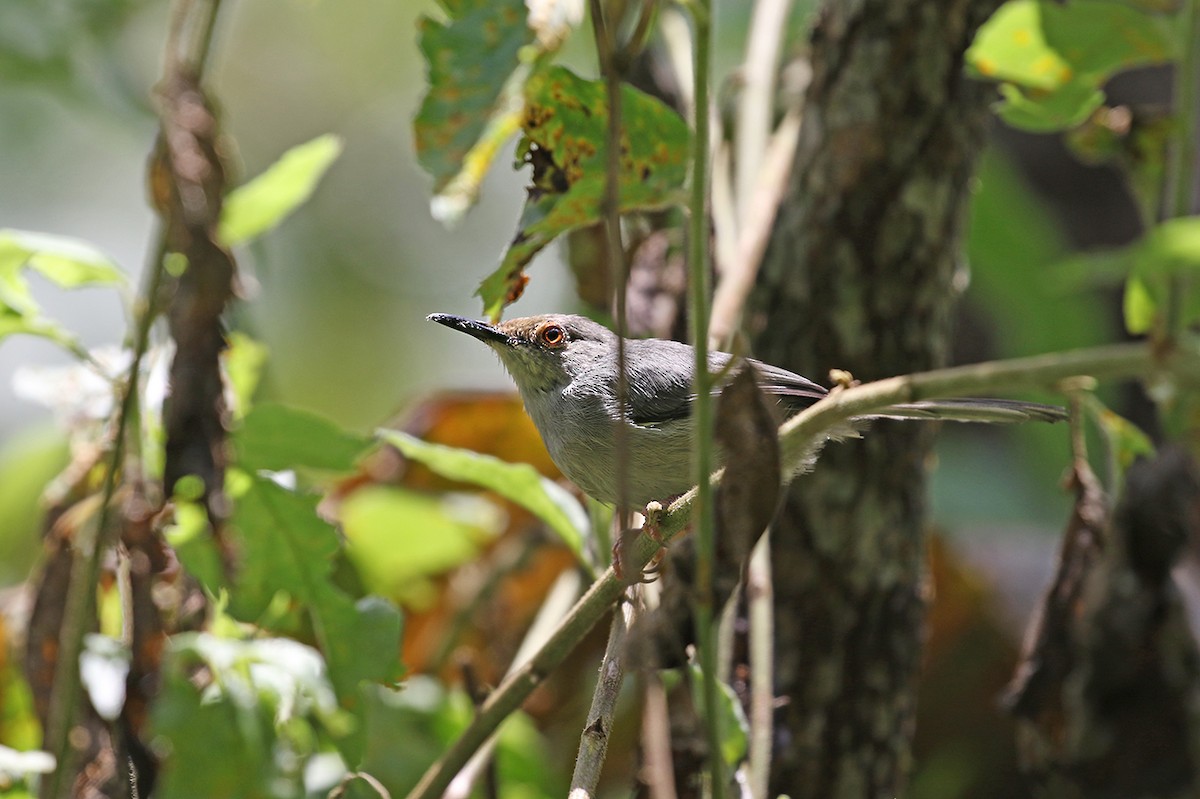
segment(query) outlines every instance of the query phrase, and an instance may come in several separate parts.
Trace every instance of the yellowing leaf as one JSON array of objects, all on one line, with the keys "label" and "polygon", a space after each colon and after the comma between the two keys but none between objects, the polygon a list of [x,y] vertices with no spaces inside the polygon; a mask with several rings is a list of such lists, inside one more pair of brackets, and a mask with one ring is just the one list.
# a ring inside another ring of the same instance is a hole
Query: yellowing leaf
[{"label": "yellowing leaf", "polygon": [[1000,106],[1000,113],[1009,124],[1032,131],[1060,130],[1077,126],[1104,101],[1103,85],[1115,72],[1141,65],[1164,63],[1173,57],[1176,43],[1168,20],[1126,4],[1096,0],[1075,0],[1066,4],[1042,0],[1012,0],[1002,5],[980,30],[965,56],[969,68],[979,77],[1002,81],[1005,103]]},{"label": "yellowing leaf", "polygon": [[[478,290],[488,316],[497,320],[504,306],[518,299],[526,283],[524,268],[536,254],[560,234],[600,220],[606,187],[608,107],[606,87],[602,82],[584,80],[563,67],[553,67],[535,73],[526,84],[523,151],[533,168],[532,183],[518,230],[499,267],[483,281]],[[679,202],[686,177],[690,133],[683,119],[658,99],[623,84],[621,104],[622,128],[618,180],[619,210],[623,213],[635,210],[661,208]]]}]

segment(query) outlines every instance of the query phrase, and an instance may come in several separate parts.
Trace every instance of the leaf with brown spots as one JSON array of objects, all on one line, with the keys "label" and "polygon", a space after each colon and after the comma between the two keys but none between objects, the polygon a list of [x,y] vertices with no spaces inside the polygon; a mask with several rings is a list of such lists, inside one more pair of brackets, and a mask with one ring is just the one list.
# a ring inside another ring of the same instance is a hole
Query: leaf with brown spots
[{"label": "leaf with brown spots", "polygon": [[428,66],[429,87],[413,125],[418,162],[435,180],[435,196],[431,204],[434,216],[444,221],[455,221],[474,203],[483,177],[499,149],[518,130],[522,103],[521,92],[534,50],[535,34],[528,24],[524,0],[504,0],[495,3],[466,0],[446,6],[451,18],[446,24],[424,16],[420,21],[420,47]]},{"label": "leaf with brown spots", "polygon": [[[526,203],[517,231],[499,267],[481,283],[477,293],[483,299],[485,315],[498,320],[503,308],[521,296],[526,280],[524,269],[536,254],[559,235],[601,220],[606,186],[608,106],[604,83],[584,80],[563,67],[552,67],[533,74],[525,85],[524,139],[519,151],[534,170]],[[662,208],[677,202],[687,174],[690,133],[684,120],[660,100],[626,85],[622,87],[621,118],[623,125],[618,183],[620,212]]]}]

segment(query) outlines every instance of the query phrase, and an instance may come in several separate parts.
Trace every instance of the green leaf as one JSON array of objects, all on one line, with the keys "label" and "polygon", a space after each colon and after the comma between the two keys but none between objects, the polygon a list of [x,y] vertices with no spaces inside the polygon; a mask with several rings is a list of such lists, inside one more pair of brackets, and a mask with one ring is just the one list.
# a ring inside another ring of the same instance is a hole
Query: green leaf
[{"label": "green leaf", "polygon": [[[205,633],[184,633],[170,637],[163,667],[163,687],[152,711],[151,726],[155,737],[167,745],[159,791],[163,797],[256,797],[305,795],[305,765],[352,730],[354,721],[339,709],[320,655],[311,648],[287,639],[234,640]],[[196,685],[197,673],[209,680],[203,688]]]},{"label": "green leaf", "polygon": [[1155,448],[1150,438],[1133,423],[1109,409],[1095,395],[1089,395],[1085,406],[1104,436],[1111,451],[1115,457],[1117,465],[1123,470],[1127,470],[1139,456],[1147,457],[1155,455]]},{"label": "green leaf", "polygon": [[250,410],[268,355],[266,346],[240,331],[231,331],[228,337],[230,343],[223,355],[224,367],[235,399],[232,410],[236,419],[242,419]]},{"label": "green leaf", "polygon": [[377,433],[383,441],[399,449],[405,456],[421,463],[442,476],[480,486],[516,503],[540,518],[558,535],[584,566],[595,572],[595,564],[590,561],[585,542],[590,534],[588,515],[582,505],[562,487],[541,475],[531,465],[508,463],[497,458],[468,450],[453,448],[427,442],[398,431],[381,430]]},{"label": "green leaf", "polygon": [[1150,331],[1168,303],[1172,303],[1182,316],[1179,322],[1186,327],[1200,318],[1200,217],[1194,216],[1167,220],[1153,228],[1132,249],[1132,271],[1126,287],[1124,306],[1127,329],[1132,333],[1145,333]]},{"label": "green leaf", "polygon": [[63,288],[76,288],[94,286],[125,285],[125,276],[112,260],[86,242],[71,238],[11,229],[0,229],[0,341],[10,335],[22,333],[43,337],[57,342],[74,351],[79,349],[76,339],[57,323],[45,317],[30,290],[25,274],[27,270],[36,272]]},{"label": "green leaf", "polygon": [[1011,82],[1030,88],[1055,89],[1071,79],[1070,65],[1047,41],[1042,28],[1043,4],[1034,0],[1011,0],[1002,5],[980,29],[965,56],[967,64],[980,76]]},{"label": "green leaf", "polygon": [[1170,219],[1152,228],[1138,241],[1128,247],[1075,255],[1060,264],[1056,279],[1065,287],[1070,289],[1113,286],[1125,281],[1123,303],[1126,328],[1132,334],[1144,334],[1153,330],[1160,320],[1161,311],[1171,303],[1184,317],[1180,320],[1185,326],[1200,319],[1200,216]]},{"label": "green leaf", "polygon": [[[368,692],[368,746],[361,768],[375,777],[396,797],[403,797],[411,791],[425,770],[453,744],[470,722],[476,711],[472,702],[462,689],[451,690],[430,675],[416,675],[406,681],[403,690],[395,691],[372,687]],[[520,709],[509,715],[499,729],[494,760],[498,784],[504,786],[501,795],[507,799],[528,799],[566,795],[571,762],[565,758],[547,758],[547,742],[532,719]]]},{"label": "green leaf", "polygon": [[224,245],[233,246],[245,243],[269,231],[311,197],[319,181],[343,150],[342,138],[332,134],[326,134],[288,150],[272,165],[259,175],[230,192],[225,199],[222,209],[218,237]]},{"label": "green leaf", "polygon": [[1140,278],[1130,277],[1126,283],[1123,298],[1123,314],[1127,331],[1134,335],[1140,335],[1148,333],[1154,328],[1158,313],[1158,304],[1152,296],[1146,285]]},{"label": "green leaf", "polygon": [[240,564],[237,589],[231,592],[230,614],[247,622],[259,619],[279,591],[286,592],[302,607],[312,621],[314,632],[328,663],[331,680],[344,707],[355,707],[358,701],[358,684],[363,681],[393,682],[400,674],[398,661],[400,621],[398,610],[380,600],[356,601],[331,582],[333,559],[340,549],[337,532],[317,515],[315,497],[291,491],[263,477],[250,477],[236,497],[231,523],[241,535]]},{"label": "green leaf", "polygon": [[434,589],[429,580],[477,557],[483,545],[503,530],[503,515],[493,503],[469,497],[444,498],[387,486],[372,486],[358,489],[344,500],[338,513],[341,526],[349,542],[347,554],[357,567],[368,589],[396,598],[407,606],[424,607],[431,601]]},{"label": "green leaf", "polygon": [[24,266],[37,272],[64,288],[77,288],[87,286],[123,285],[125,281],[124,273],[109,257],[88,243],[74,238],[10,229],[0,229],[0,280],[7,280]]},{"label": "green leaf", "polygon": [[[740,701],[730,686],[718,680],[717,710],[721,734],[721,752],[728,767],[736,767],[747,753],[749,724]],[[698,665],[687,666],[690,672],[687,676],[691,687],[694,706],[698,709],[704,707],[703,690],[703,673]],[[665,689],[669,692],[676,688],[685,677],[681,669],[668,669],[658,671]]]},{"label": "green leaf", "polygon": [[211,528],[205,508],[198,503],[175,498],[171,524],[166,527],[164,535],[183,567],[215,596],[226,584],[220,555],[212,539]]},{"label": "green leaf", "polygon": [[1100,0],[1076,0],[1066,4],[1040,0],[1013,0],[1004,4],[980,30],[966,54],[967,65],[975,75],[1002,81],[1003,103],[998,111],[1009,124],[1033,131],[1048,131],[1075,127],[1104,102],[1103,85],[1116,71],[1142,65],[1164,63],[1174,56],[1175,44],[1169,21],[1122,4]]},{"label": "green leaf", "polygon": [[420,23],[420,47],[427,61],[429,88],[414,122],[414,134],[419,164],[435,178],[435,195],[430,202],[433,217],[448,225],[457,222],[477,200],[483,178],[503,144],[520,130],[523,116],[525,83],[546,57],[558,49],[582,16],[582,3],[528,2],[524,0],[458,0],[442,2],[450,20],[445,24],[423,17]]},{"label": "green leaf", "polygon": [[458,171],[494,115],[509,113],[505,103],[500,102],[509,79],[521,65],[520,51],[534,41],[534,33],[527,24],[527,11],[524,0],[501,0],[497,2],[470,2],[453,9],[449,22],[444,24],[425,16],[419,21],[420,48],[427,61],[429,89],[414,121],[415,142],[419,164],[434,177],[438,188],[443,187]]},{"label": "green leaf", "polygon": [[1106,0],[1074,0],[1069,3],[1040,0],[1041,26],[1047,44],[1066,61],[1073,75],[1084,77],[1098,87],[1116,72],[1134,67],[1164,63],[1177,56],[1177,45],[1170,20],[1158,14],[1145,12],[1131,6]]},{"label": "green leaf", "polygon": [[264,404],[255,407],[248,413],[233,437],[240,464],[247,469],[277,471],[299,468],[308,468],[331,471],[349,471],[371,442],[367,439],[347,432],[322,417],[307,411],[276,404]]},{"label": "green leaf", "polygon": [[1072,128],[1084,122],[1104,102],[1104,92],[1085,83],[1071,82],[1053,91],[1025,90],[1014,84],[1001,84],[1000,91],[1004,101],[995,110],[1008,125],[1028,131],[1046,133]]},{"label": "green leaf", "polygon": [[[488,316],[497,320],[503,308],[520,296],[526,279],[523,270],[533,257],[558,235],[601,220],[606,184],[608,105],[605,85],[600,81],[586,81],[563,67],[552,67],[533,74],[526,85],[526,108],[523,123],[524,134],[521,150],[533,167],[533,183],[515,236],[498,268],[482,282],[478,290]],[[662,208],[680,202],[687,171],[690,133],[684,120],[660,100],[623,84],[621,115],[623,125],[618,179],[619,209],[623,214],[631,211]]]},{"label": "green leaf", "polygon": [[1136,273],[1148,276],[1153,275],[1166,276],[1187,272],[1200,272],[1200,215],[1170,219],[1161,223],[1149,231],[1137,248],[1137,260],[1134,267]]}]

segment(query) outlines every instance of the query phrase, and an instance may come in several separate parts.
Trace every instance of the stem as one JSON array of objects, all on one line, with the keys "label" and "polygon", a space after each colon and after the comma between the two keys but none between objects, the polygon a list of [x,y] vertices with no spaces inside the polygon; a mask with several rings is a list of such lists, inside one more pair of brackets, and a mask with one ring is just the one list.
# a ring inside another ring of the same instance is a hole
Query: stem
[{"label": "stem", "polygon": [[696,475],[697,479],[695,623],[702,677],[703,715],[709,747],[708,758],[711,796],[720,799],[725,795],[724,763],[721,754],[721,719],[718,711],[717,662],[714,622],[713,587],[715,536],[712,487],[708,479],[713,467],[713,409],[708,359],[709,296],[710,292],[708,216],[707,212],[710,123],[709,85],[711,32],[711,6],[709,0],[696,0],[690,4],[694,30],[694,68],[693,72],[694,122],[688,243],[689,285],[689,312],[695,356],[695,400],[693,410],[696,428]]},{"label": "stem", "polygon": [[[929,399],[1054,387],[1061,381],[1086,374],[1099,379],[1135,378],[1166,372],[1200,382],[1200,353],[1182,349],[1166,352],[1145,343],[1125,343],[1010,360],[989,362],[890,378],[845,389],[830,395],[786,422],[780,431],[785,484],[803,469],[812,442],[824,437],[827,431],[846,419],[875,412],[895,404]],[[610,567],[587,591],[539,651],[526,664],[506,678],[481,707],[480,712],[454,744],[427,771],[407,799],[437,799],[456,772],[509,714],[517,709],[539,684],[558,667],[619,598],[624,587]],[[672,502],[657,522],[658,542],[643,532],[631,544],[630,571],[641,570],[662,545],[668,544],[687,527],[698,492],[695,488]]]},{"label": "stem", "polygon": [[641,725],[642,775],[648,787],[649,799],[678,799],[672,759],[672,738],[666,693],[659,674],[653,671],[644,670],[641,674],[641,694],[643,703]]},{"label": "stem", "polygon": [[[617,466],[617,528],[622,531],[630,527],[628,493],[629,458],[627,426],[628,381],[625,338],[627,329],[626,288],[627,276],[620,227],[620,207],[619,184],[621,148],[621,95],[620,76],[615,64],[615,43],[612,30],[607,25],[600,0],[590,0],[589,4],[597,54],[605,84],[609,113],[606,134],[606,177],[603,210],[610,284],[613,288],[617,341],[617,393],[618,423],[615,428],[614,443]],[[620,544],[624,556],[625,541]]]},{"label": "stem", "polygon": [[751,218],[751,202],[758,189],[763,172],[761,168],[770,137],[780,47],[787,30],[786,24],[793,0],[758,0],[754,5],[742,73],[742,87],[739,99],[737,125],[734,135],[736,151],[736,205],[739,236]]},{"label": "stem", "polygon": [[626,634],[633,621],[633,606],[631,601],[625,601],[614,614],[609,637],[599,670],[599,677],[581,740],[570,788],[570,796],[574,799],[594,797],[613,727],[616,706],[624,676],[624,666]]},{"label": "stem", "polygon": [[166,229],[161,226],[152,253],[157,259],[147,264],[150,276],[148,291],[136,304],[137,327],[133,347],[133,358],[121,386],[117,420],[101,493],[101,502],[94,524],[84,526],[79,530],[70,582],[64,604],[64,612],[55,667],[54,688],[47,717],[46,748],[55,756],[57,767],[48,778],[42,795],[48,797],[65,797],[71,794],[73,762],[69,732],[75,724],[81,685],[78,664],[85,634],[94,615],[95,596],[101,558],[106,542],[106,532],[111,522],[113,501],[123,468],[126,441],[131,418],[135,416],[141,365],[149,343],[150,331],[155,314],[155,303],[163,272],[162,252]]},{"label": "stem", "polygon": [[[1192,215],[1196,177],[1198,136],[1200,136],[1200,109],[1197,102],[1200,91],[1200,14],[1194,2],[1186,2],[1182,11],[1184,36],[1182,43],[1182,57],[1176,68],[1174,79],[1174,105],[1175,124],[1166,172],[1169,196],[1166,210],[1168,218],[1180,218]],[[1175,270],[1172,275],[1166,311],[1166,333],[1177,339],[1186,332],[1188,317],[1185,306],[1189,291],[1190,277],[1185,270]]]},{"label": "stem", "polygon": [[[480,708],[478,714],[449,749],[429,768],[409,795],[409,799],[440,799],[453,777],[490,736],[504,719],[511,715],[546,677],[557,668],[615,603],[625,587],[610,566],[576,604],[538,653],[522,666],[506,677]],[[641,570],[659,546],[643,534],[637,538],[630,547],[632,558],[625,566]]]},{"label": "stem", "polygon": [[[544,647],[578,595],[582,579],[578,571],[570,570],[562,573],[553,585],[521,643],[506,673],[506,677],[515,673],[530,659],[533,654]],[[446,787],[440,793],[442,799],[463,799],[472,796],[476,780],[491,762],[498,736],[493,732],[471,753],[463,766],[448,775]],[[476,702],[476,714],[481,712],[484,703]]]},{"label": "stem", "polygon": [[1197,137],[1200,133],[1200,118],[1198,118],[1197,95],[1200,90],[1200,13],[1192,2],[1184,3],[1184,40],[1181,44],[1183,55],[1175,70],[1173,107],[1176,119],[1175,134],[1172,138],[1169,164],[1167,172],[1170,187],[1166,217],[1183,217],[1191,214],[1195,186]]},{"label": "stem", "polygon": [[[159,223],[148,254],[146,287],[134,306],[135,332],[132,344],[133,356],[121,387],[116,422],[101,490],[101,500],[94,524],[83,526],[78,533],[70,582],[64,602],[63,617],[55,666],[54,686],[47,717],[45,744],[56,760],[56,767],[44,783],[41,795],[45,797],[68,797],[73,785],[73,760],[70,733],[76,722],[81,686],[79,660],[85,634],[93,617],[101,558],[107,543],[106,533],[113,520],[113,501],[123,472],[129,431],[138,418],[139,379],[157,309],[156,305],[163,277],[167,238],[167,226]],[[187,60],[175,58],[182,20],[197,7],[200,34],[192,45],[191,62],[197,78],[201,75],[210,49],[220,0],[194,4],[189,0],[179,0],[172,14],[165,67],[169,74]]]},{"label": "stem", "polygon": [[750,698],[749,721],[749,786],[751,799],[768,799],[769,778],[773,738],[774,694],[774,627],[770,535],[769,531],[759,539],[749,562],[746,588],[749,625]]}]

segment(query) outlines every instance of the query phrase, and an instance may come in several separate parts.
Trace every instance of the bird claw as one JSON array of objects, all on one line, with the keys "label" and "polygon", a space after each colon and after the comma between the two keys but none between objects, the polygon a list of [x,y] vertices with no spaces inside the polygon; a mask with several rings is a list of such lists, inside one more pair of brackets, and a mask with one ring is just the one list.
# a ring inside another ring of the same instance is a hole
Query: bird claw
[{"label": "bird claw", "polygon": [[[655,582],[662,572],[663,566],[662,561],[667,551],[666,547],[660,547],[654,555],[642,569],[638,577],[627,582],[632,583],[649,584]],[[620,580],[626,581],[621,560],[621,544],[619,542],[612,547],[614,575]]]},{"label": "bird claw", "polygon": [[[660,527],[660,522],[664,508],[658,501],[650,501],[644,511],[644,520],[641,531],[659,545],[659,549],[642,570],[638,579],[631,581],[646,584],[654,582],[660,573],[662,560],[666,551]],[[621,555],[626,535],[619,536],[612,549],[612,560],[614,572],[619,579],[624,580],[624,572],[621,561]]]}]

